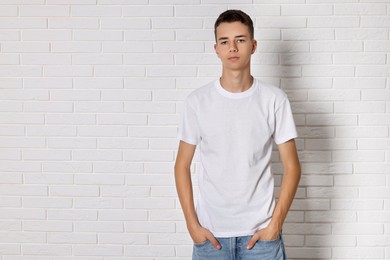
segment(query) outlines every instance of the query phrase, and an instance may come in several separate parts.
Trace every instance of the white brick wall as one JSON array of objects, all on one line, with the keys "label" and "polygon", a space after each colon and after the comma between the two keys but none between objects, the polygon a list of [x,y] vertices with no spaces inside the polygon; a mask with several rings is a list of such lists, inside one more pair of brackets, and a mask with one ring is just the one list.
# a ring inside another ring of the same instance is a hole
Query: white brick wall
[{"label": "white brick wall", "polygon": [[[280,86],[290,97],[300,136],[298,143],[303,172],[301,183],[284,227],[285,244],[290,259],[390,259],[390,54],[390,1],[384,0],[233,0],[0,0],[0,260],[49,260],[190,259],[192,247],[174,187],[173,168],[177,146],[176,133],[183,102],[188,93],[221,74],[219,62],[213,52],[213,24],[218,14],[229,8],[243,9],[253,17],[259,46],[253,58],[253,74],[263,80]],[[276,183],[280,185],[282,168],[275,150]],[[195,177],[198,165],[194,162],[193,170]]]}]

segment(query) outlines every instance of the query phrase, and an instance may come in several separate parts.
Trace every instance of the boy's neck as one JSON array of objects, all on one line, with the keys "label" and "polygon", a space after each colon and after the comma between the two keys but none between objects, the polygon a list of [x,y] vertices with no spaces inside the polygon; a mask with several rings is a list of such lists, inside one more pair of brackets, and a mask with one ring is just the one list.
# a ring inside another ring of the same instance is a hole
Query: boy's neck
[{"label": "boy's neck", "polygon": [[223,71],[222,76],[220,79],[220,83],[222,87],[226,90],[230,92],[237,93],[243,92],[250,88],[252,85],[254,80],[250,73],[249,69],[248,71]]}]

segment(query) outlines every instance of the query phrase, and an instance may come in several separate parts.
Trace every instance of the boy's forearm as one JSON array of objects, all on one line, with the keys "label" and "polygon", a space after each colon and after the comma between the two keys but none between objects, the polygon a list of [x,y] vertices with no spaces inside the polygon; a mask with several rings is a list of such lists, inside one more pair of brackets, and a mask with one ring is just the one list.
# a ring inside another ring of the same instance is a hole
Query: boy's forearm
[{"label": "boy's forearm", "polygon": [[197,228],[199,224],[196,214],[193,197],[193,193],[191,177],[190,169],[178,167],[175,167],[175,175],[176,187],[181,205],[185,218],[188,229]]},{"label": "boy's forearm", "polygon": [[285,170],[281,187],[279,198],[272,217],[271,224],[280,231],[282,228],[283,224],[291,205],[295,195],[299,182],[301,174],[300,167],[298,162],[295,166]]}]

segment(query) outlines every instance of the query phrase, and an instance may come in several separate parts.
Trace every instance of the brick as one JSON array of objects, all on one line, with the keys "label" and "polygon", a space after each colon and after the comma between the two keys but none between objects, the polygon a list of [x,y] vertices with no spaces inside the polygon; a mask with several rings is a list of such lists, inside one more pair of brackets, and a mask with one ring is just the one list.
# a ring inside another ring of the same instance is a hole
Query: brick
[{"label": "brick", "polygon": [[21,64],[30,65],[70,65],[71,63],[71,56],[67,55],[43,54],[35,55],[37,54],[22,54]]},{"label": "brick", "polygon": [[367,174],[372,173],[377,174],[384,173],[388,173],[390,168],[389,169],[389,165],[385,163],[358,163],[354,165],[354,170],[356,173],[363,174]]},{"label": "brick", "polygon": [[39,185],[23,185],[25,184],[20,185],[16,184],[10,185],[4,184],[0,184],[0,195],[13,196],[47,196],[48,192],[46,186]]},{"label": "brick", "polygon": [[21,220],[42,220],[46,218],[46,213],[44,209],[23,209],[7,208],[3,208],[3,209],[0,213],[0,219],[4,219]]},{"label": "brick", "polygon": [[384,78],[334,78],[333,81],[333,87],[339,89],[381,89],[386,87],[386,83]]},{"label": "brick", "polygon": [[124,64],[128,64],[137,65],[137,64],[142,65],[173,65],[174,63],[174,58],[173,54],[159,54],[156,53],[152,54],[128,54],[124,55],[123,62]]},{"label": "brick", "polygon": [[[357,198],[358,196],[358,189],[354,187],[347,187],[349,188],[343,187],[308,187],[307,190],[307,197],[310,198]],[[330,214],[332,213],[331,211]]]},{"label": "brick", "polygon": [[386,62],[386,58],[385,54],[379,54],[359,53],[335,53],[337,54],[333,54],[333,60],[334,64],[374,64],[378,65],[387,63]]},{"label": "brick", "polygon": [[333,150],[331,151],[338,150],[353,150],[357,149],[356,141],[354,140],[342,139],[309,139],[305,140],[305,148],[308,150]]},{"label": "brick", "polygon": [[102,93],[102,100],[106,100],[111,101],[115,100],[116,101],[149,101],[152,99],[152,95],[151,91],[131,90],[103,90]]},{"label": "brick", "polygon": [[121,16],[122,12],[121,8],[119,7],[98,6],[72,6],[71,11],[72,18],[73,17],[112,17]]},{"label": "brick", "polygon": [[116,209],[123,208],[123,204],[122,200],[109,198],[75,198],[74,201],[74,208],[87,209]]},{"label": "brick", "polygon": [[[376,188],[368,187],[362,187],[364,188],[359,188],[359,197],[363,198],[376,199],[389,199],[390,197],[390,193],[388,187],[384,188],[385,187],[374,187]],[[383,181],[382,184],[386,182],[384,181]]]},{"label": "brick", "polygon": [[[381,102],[374,102],[362,101],[350,102],[346,101],[348,102],[338,102],[334,104],[334,109],[336,113],[354,113],[352,114],[360,113],[365,114],[370,113],[368,114],[375,113],[381,113],[385,112],[385,103]],[[359,121],[359,124],[364,125],[364,121],[360,120]],[[366,117],[363,115],[359,115],[359,120],[361,117]],[[373,121],[377,118],[372,118]]]},{"label": "brick", "polygon": [[19,162],[21,161],[16,162],[12,162],[8,161],[9,162],[2,162],[2,164],[0,164],[0,171],[3,172],[22,172],[20,171],[27,172],[40,172],[41,170],[41,163],[37,162],[23,162],[25,161]]},{"label": "brick", "polygon": [[176,232],[175,231],[175,224],[170,222],[160,222],[152,221],[154,222],[134,221],[129,221],[125,223],[125,228],[126,232],[135,233],[141,233],[145,232],[150,233],[163,233],[163,234]]},{"label": "brick", "polygon": [[121,151],[107,151],[87,150],[76,150],[72,152],[72,159],[75,161],[121,161],[123,156]]},{"label": "brick", "polygon": [[345,247],[352,246],[350,247],[356,246],[356,237],[352,235],[330,235],[328,236],[306,236],[306,241],[305,245],[311,247]]},{"label": "brick", "polygon": [[347,40],[349,41],[316,41],[310,42],[310,51],[313,52],[358,52],[363,51],[363,42],[361,41],[351,41]]},{"label": "brick", "polygon": [[326,211],[328,212],[320,211],[307,211],[305,214],[305,220],[310,223],[311,222],[329,223],[336,222],[336,223],[343,222],[355,222],[357,218],[355,212],[351,211]]},{"label": "brick", "polygon": [[122,42],[103,42],[103,52],[112,53],[143,53],[152,52],[153,48],[153,43],[151,42],[136,42],[132,41],[128,41],[124,43]]},{"label": "brick", "polygon": [[154,42],[153,45],[153,49],[155,53],[203,53],[204,51],[204,47],[203,43],[199,42],[189,42],[177,41],[175,42]]},{"label": "brick", "polygon": [[92,163],[82,162],[46,162],[44,163],[43,164],[43,172],[51,172],[80,173],[87,173],[92,172]]},{"label": "brick", "polygon": [[78,78],[74,79],[74,88],[79,89],[122,89],[123,87],[123,80],[118,78]]},{"label": "brick", "polygon": [[348,115],[342,116],[344,115],[339,115],[335,116],[331,115],[307,115],[306,120],[309,125],[315,126],[326,125],[324,126],[339,125],[356,125],[358,124],[358,120],[357,116]]},{"label": "brick", "polygon": [[320,28],[350,28],[359,27],[359,17],[338,17],[331,16],[327,17],[309,17],[307,20],[307,27],[311,27],[315,28],[319,27]]},{"label": "brick", "polygon": [[23,151],[23,158],[26,160],[47,161],[67,161],[71,159],[71,155],[70,151],[52,150],[25,150],[27,151]]},{"label": "brick", "polygon": [[203,22],[201,18],[152,18],[152,28],[155,29],[198,29],[202,28]]},{"label": "brick", "polygon": [[101,77],[131,77],[129,76],[137,77],[141,77],[145,76],[145,68],[141,67],[127,66],[99,66],[94,69],[94,72],[96,76]]},{"label": "brick", "polygon": [[123,244],[130,245],[147,245],[149,240],[147,234],[132,234],[124,233],[120,234],[110,233],[105,233],[103,234],[99,234],[98,239],[99,244],[115,244],[119,245]]},{"label": "brick", "polygon": [[170,151],[149,151],[151,150],[144,151],[140,150],[136,150],[134,151],[125,151],[124,154],[124,160],[136,162],[138,161],[142,162],[155,161],[172,161],[174,160],[174,156],[172,152]]},{"label": "brick", "polygon": [[358,16],[376,15],[380,16],[381,15],[386,15],[386,6],[383,4],[364,4],[360,3],[358,4],[339,4],[335,5],[335,15],[360,15]]},{"label": "brick", "polygon": [[96,116],[92,114],[58,114],[52,113],[54,114],[49,114],[46,116],[47,124],[52,124],[59,125],[57,124],[63,125],[61,124],[72,125],[92,125],[96,124]]},{"label": "brick", "polygon": [[330,209],[330,205],[329,200],[304,199],[303,200],[299,199],[295,199],[291,207],[291,210],[328,210]]},{"label": "brick", "polygon": [[[366,186],[382,186],[385,182],[385,176],[366,175],[354,174],[352,175],[338,176],[334,176],[335,185],[338,186],[359,186],[357,187]],[[363,190],[359,190],[359,194],[361,197],[361,191]]]},{"label": "brick", "polygon": [[24,179],[24,183],[29,184],[73,184],[73,177],[72,175],[64,174],[36,174],[38,173],[28,174],[24,173],[23,175]]},{"label": "brick", "polygon": [[302,76],[308,77],[317,76],[339,77],[344,77],[353,76],[354,74],[354,68],[353,66],[331,65],[313,65],[309,66],[306,65],[302,66]]},{"label": "brick", "polygon": [[313,234],[322,235],[331,234],[331,226],[330,224],[326,224],[316,223],[315,224],[309,223],[287,223],[283,228],[283,233],[286,234],[295,234],[293,235],[301,234],[308,235],[306,234],[315,235]]},{"label": "brick", "polygon": [[126,162],[117,162],[114,164],[111,162],[94,162],[94,172],[99,173],[138,173],[143,171],[143,165],[142,163]]},{"label": "brick", "polygon": [[148,141],[145,137],[145,139],[133,138],[118,138],[114,137],[116,138],[99,138],[98,142],[98,146],[99,148],[108,149],[144,149],[148,148]]},{"label": "brick", "polygon": [[[93,70],[94,69],[90,66],[58,66],[54,67],[46,67],[44,71],[44,76],[51,77],[83,77],[92,76]],[[62,93],[57,91],[59,91],[60,90],[55,90],[54,93]],[[62,99],[52,99],[55,100],[64,100]],[[74,99],[78,100],[76,97]],[[58,98],[58,95],[55,97]]]},{"label": "brick", "polygon": [[383,224],[379,224],[369,223],[371,224],[363,223],[333,223],[332,226],[332,231],[334,234],[355,235],[359,235],[378,234],[383,234]]},{"label": "brick", "polygon": [[388,139],[383,139],[377,138],[379,139],[364,139],[358,140],[358,144],[359,150],[389,150],[390,148],[390,140]]},{"label": "brick", "polygon": [[25,79],[24,80],[24,88],[29,89],[68,89],[72,88],[72,79],[64,78],[36,78],[38,79],[32,78],[27,78]]},{"label": "brick", "polygon": [[[368,29],[360,28],[356,29],[346,28],[337,28],[335,31],[336,39],[341,40],[369,40],[367,41],[374,40],[384,40],[388,39],[388,32],[386,29],[378,28],[366,28]],[[367,44],[366,41],[365,44]]]},{"label": "brick", "polygon": [[8,150],[4,151],[0,150],[0,158],[4,160],[20,160],[21,158],[21,152],[17,151]]},{"label": "brick", "polygon": [[76,54],[72,55],[72,63],[75,65],[118,65],[122,64],[122,56],[117,54]]},{"label": "brick", "polygon": [[366,90],[368,91],[363,90],[362,93],[362,100],[377,101],[386,101],[390,99],[390,91],[388,90]]},{"label": "brick", "polygon": [[282,5],[281,8],[281,15],[286,16],[320,16],[333,15],[333,6],[331,5],[311,5],[305,4],[307,5]]},{"label": "brick", "polygon": [[48,17],[69,16],[70,14],[70,8],[67,6],[20,6],[19,9],[19,15],[22,17],[39,17],[44,16]]},{"label": "brick", "polygon": [[109,232],[107,233],[117,232],[122,233],[123,231],[123,223],[118,221],[80,221],[75,223],[74,224],[74,230],[77,232],[93,232],[104,233]]},{"label": "brick", "polygon": [[131,175],[126,176],[126,181],[128,185],[135,186],[143,186],[147,185],[152,186],[173,186],[174,184],[173,176],[171,175],[154,174],[152,175]]},{"label": "brick", "polygon": [[74,138],[51,138],[47,140],[48,148],[53,148],[80,149],[90,149],[97,148],[97,140],[94,138],[84,138],[76,137]]},{"label": "brick", "polygon": [[381,66],[383,65],[374,66],[362,65],[356,67],[356,75],[359,76],[378,77],[388,77],[390,74],[390,66]]},{"label": "brick", "polygon": [[292,17],[276,17],[260,18],[256,19],[256,27],[261,28],[302,28],[306,27],[306,18],[300,17],[294,17],[290,16]]},{"label": "brick", "polygon": [[333,256],[339,258],[360,259],[366,258],[369,259],[379,259],[384,257],[384,249],[382,248],[357,247],[339,247],[337,248],[333,248],[332,250]]},{"label": "brick", "polygon": [[158,255],[162,257],[171,257],[175,256],[175,248],[172,246],[152,246],[148,245],[150,246],[125,246],[125,256],[136,257],[148,257],[156,255]]},{"label": "brick", "polygon": [[26,129],[26,135],[29,136],[76,136],[76,127],[72,126],[27,126]]},{"label": "brick", "polygon": [[91,197],[95,197],[99,196],[99,188],[96,186],[84,186],[80,185],[74,186],[70,186],[66,185],[68,186],[54,186],[50,187],[50,195],[54,196],[65,197],[82,197],[86,196]]},{"label": "brick", "polygon": [[126,199],[125,202],[125,208],[136,209],[171,209],[175,208],[175,200],[171,199],[157,199],[151,198],[153,199],[147,198],[135,198],[133,199]]},{"label": "brick", "polygon": [[[366,28],[388,28],[390,25],[390,18],[385,16],[378,16],[376,17],[362,17],[361,20],[361,27]],[[373,6],[375,5],[370,5]]]},{"label": "brick", "polygon": [[123,112],[123,104],[120,102],[112,102],[92,101],[76,101],[74,105],[74,108],[75,112],[80,113],[108,113],[119,112]]},{"label": "brick", "polygon": [[97,242],[97,238],[96,234],[74,233],[52,232],[48,234],[48,243],[55,244],[94,244]]},{"label": "brick", "polygon": [[48,19],[48,27],[51,29],[98,29],[99,27],[99,19],[87,18],[76,18],[72,17],[68,18],[62,18],[54,17]]},{"label": "brick", "polygon": [[59,256],[70,255],[72,254],[72,249],[71,245],[42,245],[37,244],[33,245],[24,245],[22,246],[23,254],[28,256],[33,255],[43,255],[39,257],[39,259],[43,259],[41,257],[45,255]]},{"label": "brick", "polygon": [[[359,121],[361,125],[380,125],[385,126],[389,124],[388,122],[390,122],[390,116],[389,116],[385,114],[373,114],[371,115],[360,115],[359,117]],[[375,111],[373,111],[373,113],[378,112],[376,111],[383,113],[385,112],[385,104],[381,103],[378,104],[383,106],[379,107],[382,108]]]},{"label": "brick", "polygon": [[95,31],[77,30],[73,30],[73,39],[76,41],[121,41],[124,39],[123,36],[123,32],[119,31],[103,30]]},{"label": "brick", "polygon": [[381,210],[383,207],[383,201],[379,200],[367,199],[361,199],[357,200],[349,199],[350,200],[344,199],[337,199],[331,201],[331,208],[334,210]]},{"label": "brick", "polygon": [[[142,5],[138,6],[134,5],[130,7],[124,7],[123,10],[123,16],[126,17],[130,16],[131,17],[170,17],[174,16],[174,7],[172,6],[148,6]],[[180,16],[176,13],[175,14],[176,16]]]},{"label": "brick", "polygon": [[384,52],[388,52],[390,49],[388,42],[389,43],[388,39],[387,41],[382,41],[378,40],[374,41],[367,40],[369,41],[365,41],[364,46],[364,50],[368,52],[380,52],[380,51]]},{"label": "brick", "polygon": [[24,29],[47,29],[47,19],[45,18],[2,18],[2,23],[1,21],[0,28],[3,29],[19,29],[17,30]]},{"label": "brick", "polygon": [[283,40],[292,41],[317,40],[333,40],[334,38],[334,29],[321,28],[317,29],[310,29],[306,28],[304,29],[282,29],[281,31]]},{"label": "brick", "polygon": [[388,132],[386,128],[387,127],[364,127],[362,126],[352,127],[344,126],[346,127],[338,126],[336,130],[336,136],[341,138],[343,137],[354,138],[352,137],[361,138],[365,138],[382,137],[386,137],[388,136]]},{"label": "brick", "polygon": [[47,219],[50,220],[63,220],[84,221],[90,221],[97,220],[98,215],[96,210],[79,210],[73,209],[67,210],[69,209],[61,210],[56,210],[52,209],[54,210],[48,210],[47,213]]},{"label": "brick", "polygon": [[42,75],[42,67],[40,66],[25,66],[23,65],[15,67],[12,65],[0,65],[0,76],[3,77],[41,77]]},{"label": "brick", "polygon": [[[77,42],[79,43],[71,42],[54,42],[52,43],[51,44],[51,52],[58,53],[91,53],[100,52],[102,47],[98,44],[93,42]],[[73,67],[68,67],[69,70]],[[62,69],[64,68],[59,68]]]},{"label": "brick", "polygon": [[94,137],[92,136],[101,137],[111,137],[109,136],[122,137],[127,136],[127,131],[126,127],[114,126],[81,126],[78,128],[79,132],[79,136]]},{"label": "brick", "polygon": [[322,54],[318,53],[310,54],[305,53],[305,54],[290,53],[288,54],[281,54],[280,57],[280,62],[282,65],[286,65],[311,64],[317,65],[322,64],[332,64],[332,57],[328,54]]},{"label": "brick", "polygon": [[72,222],[66,221],[48,221],[46,220],[42,221],[33,220],[29,221],[24,221],[23,224],[23,230],[28,231],[59,232],[70,232],[73,230],[72,226]]},{"label": "brick", "polygon": [[289,257],[300,259],[307,259],[326,258],[331,258],[332,253],[331,248],[309,248],[305,247],[303,248],[286,248],[286,252]]},{"label": "brick", "polygon": [[99,220],[107,221],[146,221],[148,218],[148,212],[145,210],[119,210],[113,209],[115,210],[106,210],[99,212]]},{"label": "brick", "polygon": [[[78,174],[74,176],[74,180],[75,184],[82,184],[103,185],[123,185],[125,180],[124,176],[116,175],[115,176],[111,175],[90,174]],[[103,193],[102,190],[104,186],[100,187],[100,193]],[[116,187],[116,189],[120,189],[120,187]]]},{"label": "brick", "polygon": [[102,29],[124,29],[128,30],[141,29],[149,29],[151,28],[151,24],[150,19],[138,18],[101,18],[100,21],[100,25]]},{"label": "brick", "polygon": [[71,208],[73,203],[71,199],[61,198],[24,198],[23,201],[23,207],[26,208]]},{"label": "brick", "polygon": [[385,160],[385,155],[383,151],[336,151],[332,152],[332,160],[335,162],[381,162]]}]

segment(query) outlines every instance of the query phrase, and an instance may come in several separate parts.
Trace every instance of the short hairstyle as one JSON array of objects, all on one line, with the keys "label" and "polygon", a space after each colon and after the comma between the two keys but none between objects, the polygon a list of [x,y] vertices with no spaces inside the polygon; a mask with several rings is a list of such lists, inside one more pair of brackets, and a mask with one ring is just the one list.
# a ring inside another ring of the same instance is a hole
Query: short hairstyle
[{"label": "short hairstyle", "polygon": [[254,29],[253,22],[249,15],[240,10],[231,9],[224,12],[220,14],[216,21],[215,20],[214,29],[215,38],[217,41],[217,28],[221,23],[225,23],[240,22],[247,26],[250,34],[251,39],[254,39]]}]

